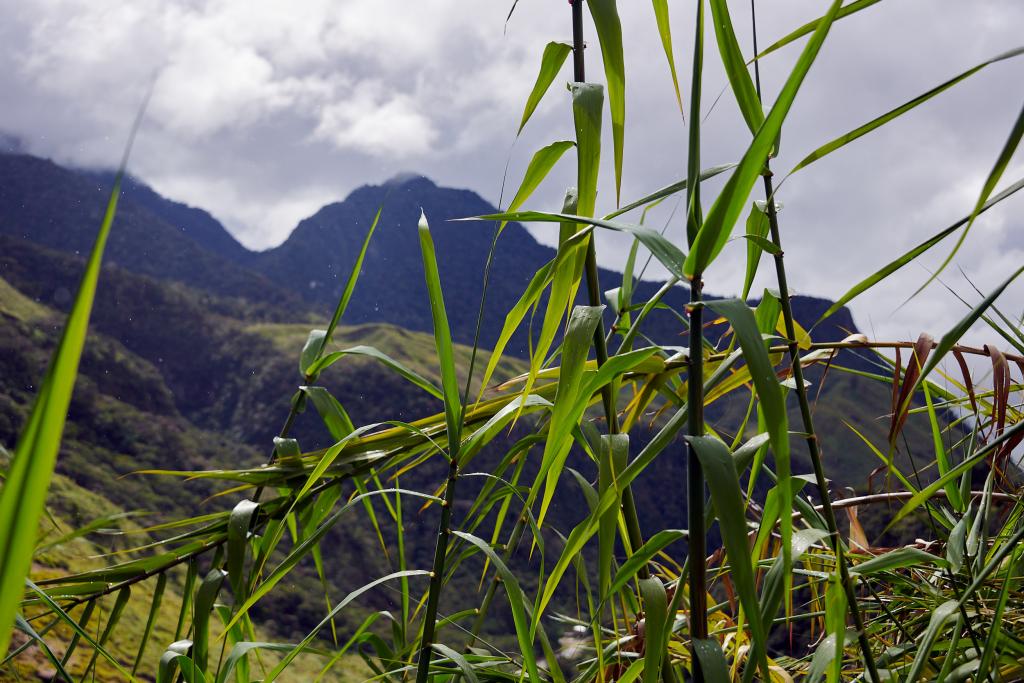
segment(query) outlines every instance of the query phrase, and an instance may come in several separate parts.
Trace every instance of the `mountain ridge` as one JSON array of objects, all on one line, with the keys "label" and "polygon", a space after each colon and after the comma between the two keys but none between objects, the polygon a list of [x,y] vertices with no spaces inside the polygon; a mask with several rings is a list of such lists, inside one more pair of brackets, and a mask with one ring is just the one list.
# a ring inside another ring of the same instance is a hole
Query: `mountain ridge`
[{"label": "mountain ridge", "polygon": [[[461,343],[473,344],[484,271],[495,225],[485,222],[454,222],[450,219],[494,213],[497,209],[470,189],[442,187],[421,173],[402,172],[378,185],[363,185],[298,222],[284,243],[263,251],[247,250],[209,212],[162,197],[140,180],[132,178],[124,187],[124,201],[137,203],[203,247],[266,280],[296,299],[289,306],[316,311],[333,306],[339,297],[367,230],[380,209],[380,222],[363,264],[359,295],[352,300],[346,316],[351,323],[384,322],[419,331],[431,330],[416,231],[421,208],[426,212],[435,239],[442,281],[448,292],[455,292],[466,305],[448,307],[454,338]],[[488,303],[482,327],[482,346],[494,345],[507,313],[516,302],[534,272],[554,257],[555,250],[538,242],[520,223],[509,223],[503,231],[496,250],[486,297]],[[849,310],[841,309],[816,331],[815,339],[835,342],[857,329]],[[643,331],[666,344],[677,334],[678,322],[670,311],[654,310]],[[807,295],[792,298],[797,319],[808,324],[818,319],[832,301]],[[667,293],[663,302],[674,311],[682,311],[688,299],[688,290],[680,284]],[[656,280],[638,280],[634,286],[637,301],[651,297],[664,283]],[[599,268],[600,292],[620,284],[622,274],[609,268]],[[528,345],[525,331],[514,336],[508,351],[526,356]],[[84,172],[111,184],[113,173]]]}]

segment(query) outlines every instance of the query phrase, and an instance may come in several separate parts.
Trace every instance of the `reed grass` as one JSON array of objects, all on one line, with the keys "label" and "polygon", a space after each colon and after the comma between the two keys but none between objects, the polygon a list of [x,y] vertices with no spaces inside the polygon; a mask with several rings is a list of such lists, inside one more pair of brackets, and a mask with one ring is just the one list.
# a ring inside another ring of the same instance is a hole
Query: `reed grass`
[{"label": "reed grass", "polygon": [[[0,652],[16,627],[29,639],[2,662],[8,666],[34,644],[64,677],[76,649],[86,656],[82,681],[106,665],[134,681],[159,619],[177,620],[173,642],[160,642],[157,681],[224,682],[287,679],[299,661],[314,661],[321,680],[335,674],[345,657],[359,656],[376,681],[549,681],[1014,680],[1024,677],[1024,592],[1020,583],[1024,511],[1014,452],[1024,440],[1024,333],[996,304],[1024,267],[989,292],[978,292],[961,321],[938,339],[816,342],[814,324],[794,319],[772,172],[782,129],[816,59],[843,18],[872,8],[878,0],[832,1],[823,16],[789,32],[765,50],[745,56],[724,0],[697,3],[689,89],[680,89],[669,2],[652,0],[652,17],[667,58],[669,87],[687,126],[686,179],[621,203],[629,55],[615,0],[587,1],[601,54],[600,82],[586,80],[583,0],[572,0],[572,47],[553,39],[545,48],[516,133],[522,131],[573,53],[569,103],[574,132],[537,150],[506,210],[474,219],[497,221],[496,236],[510,220],[560,227],[557,254],[536,273],[506,320],[473,399],[477,352],[453,344],[446,310],[465,293],[445,291],[425,215],[418,232],[433,326],[434,380],[371,345],[331,351],[381,213],[377,212],[327,329],[310,331],[301,350],[294,395],[270,460],[264,466],[146,474],[211,481],[236,498],[214,497],[214,512],[152,526],[136,546],[101,567],[25,580],[38,548],[35,535],[60,441],[120,186],[116,182],[85,277],[0,491]],[[394,539],[393,571],[345,591],[298,642],[267,642],[253,611],[303,566],[314,566],[327,597],[333,576],[319,549],[338,525],[357,520],[371,524],[379,544]],[[825,382],[841,371],[891,390],[887,436],[876,444],[864,423],[848,425],[877,461],[889,489],[835,500],[805,371]],[[354,358],[370,359],[444,404],[441,413],[360,426],[318,380]],[[1024,112],[1014,123],[969,214],[850,287],[822,319],[957,233],[951,259],[977,219],[1024,186],[1024,180],[997,188],[1024,131]],[[711,35],[749,144],[734,164],[701,169],[702,78]],[[665,481],[654,495],[687,497],[688,530],[665,518],[641,535],[637,493],[655,464],[677,459],[685,437],[688,485]],[[988,68],[1023,54],[1017,49],[973,67],[820,147],[791,170],[800,172]],[[747,222],[748,266],[740,282],[703,282],[748,207],[760,179],[765,204]],[[678,282],[688,284],[689,304],[676,313],[687,352],[644,338],[643,322]],[[632,237],[631,264],[618,288],[602,295],[594,234],[602,229]],[[576,185],[558,213],[523,208],[570,151],[576,155]],[[628,217],[674,195],[684,196],[685,244]],[[650,300],[636,301],[631,266],[644,250],[674,278]],[[759,61],[782,46],[804,40],[778,93],[762,94]],[[305,452],[289,434],[298,413],[311,405],[335,441],[329,448]],[[767,292],[758,304],[712,298],[706,291],[748,291],[763,254],[773,257],[778,293]],[[601,218],[596,215],[604,122],[610,125],[617,210]],[[131,606],[145,607],[137,651],[121,658],[109,649]],[[587,507],[564,529],[550,506],[570,486],[580,492]],[[507,342],[540,311],[529,359],[506,358]],[[1017,352],[967,347],[960,339],[980,322]],[[923,540],[886,547],[863,530],[892,533],[913,522]],[[496,637],[487,628],[500,592],[507,600],[511,630]],[[972,355],[992,363],[993,385],[982,390],[964,358]],[[396,608],[369,612],[362,601],[379,591],[397,591]],[[813,472],[795,473],[790,440],[804,440]],[[746,407],[746,415],[718,420],[708,406],[729,400]],[[701,182],[720,173],[726,181],[705,212]],[[853,350],[873,354],[876,372],[840,363]],[[429,566],[418,566],[408,548],[431,540],[435,541]],[[404,525],[411,514],[437,514],[430,533]],[[445,613],[453,593],[474,600],[479,607]],[[909,419],[931,437],[923,446],[905,439]],[[340,615],[358,615],[359,627],[343,632],[335,626]],[[603,300],[613,306],[616,325],[606,330]],[[795,406],[800,433],[788,423]],[[494,377],[518,376],[491,388]]]}]

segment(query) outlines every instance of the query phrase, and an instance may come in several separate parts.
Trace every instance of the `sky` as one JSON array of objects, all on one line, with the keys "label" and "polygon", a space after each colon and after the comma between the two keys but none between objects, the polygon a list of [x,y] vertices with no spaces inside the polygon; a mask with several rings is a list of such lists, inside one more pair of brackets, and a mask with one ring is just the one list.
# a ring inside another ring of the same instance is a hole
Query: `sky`
[{"label": "sky", "polygon": [[[468,187],[497,204],[507,162],[510,192],[536,148],[573,135],[569,97],[560,84],[571,77],[568,63],[521,136],[514,135],[546,42],[570,39],[569,7],[565,0],[521,0],[506,24],[511,0],[306,0],[298,4],[257,0],[0,0],[0,86],[4,93],[0,132],[18,137],[30,152],[82,167],[116,166],[135,111],[152,83],[152,99],[130,169],[162,194],[212,211],[246,247],[263,250],[283,242],[298,221],[363,184],[381,182],[400,172],[421,172],[443,185]],[[778,192],[781,226],[791,286],[798,293],[834,298],[887,261],[969,213],[1024,101],[1024,56],[993,65],[897,121],[784,180]],[[779,180],[809,151],[992,56],[1024,44],[1024,3],[1016,0],[885,0],[835,25],[787,120],[774,169]],[[685,176],[687,132],[676,102],[649,1],[621,1],[628,81],[623,201],[639,197]],[[871,337],[915,339],[924,330],[938,337],[967,311],[939,281],[902,307],[951,247],[946,244],[921,265],[913,265],[852,304],[856,322]],[[969,281],[987,291],[1024,263],[1024,198],[1014,197],[981,217],[942,282],[976,300]],[[722,73],[709,21],[704,88],[704,165],[737,161],[750,139]],[[773,0],[759,3],[757,25],[762,48],[824,10],[826,2]],[[705,276],[707,290],[725,296],[739,293],[746,243],[736,239]],[[669,2],[683,96],[688,98],[694,2]],[[762,60],[765,101],[770,104],[802,48],[802,41]],[[568,155],[526,207],[557,210],[564,187],[573,183],[574,165]],[[685,231],[669,200],[647,219],[679,243]],[[614,233],[599,240],[599,260],[621,269],[629,243]],[[610,143],[606,140],[598,211],[615,209]],[[747,54],[751,53],[749,3],[732,2],[736,31]],[[1012,286],[1000,302],[1007,315],[1019,317],[1024,306],[1024,283]],[[600,49],[587,18],[589,75],[599,80]],[[1024,155],[1016,154],[999,188],[1024,176]],[[998,342],[993,332],[974,329],[971,343]],[[551,230],[530,227],[539,240],[551,243]],[[757,287],[772,286],[771,273],[764,267]],[[709,183],[705,195],[709,202],[720,185]]]}]

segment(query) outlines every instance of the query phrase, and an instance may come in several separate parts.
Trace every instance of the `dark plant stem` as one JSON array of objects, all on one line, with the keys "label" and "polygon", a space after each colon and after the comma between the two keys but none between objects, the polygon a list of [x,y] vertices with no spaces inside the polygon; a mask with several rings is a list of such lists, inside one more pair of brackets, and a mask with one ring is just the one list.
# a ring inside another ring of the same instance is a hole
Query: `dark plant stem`
[{"label": "dark plant stem", "polygon": [[822,462],[821,452],[805,386],[786,274],[774,201],[771,170],[767,166],[763,177],[767,203],[767,211],[771,240],[779,250],[774,259],[791,364],[806,442],[814,472],[815,482],[822,502],[821,508],[846,595],[858,640],[871,680],[877,683],[881,680],[874,660],[857,599],[855,588],[849,573],[847,559],[829,494],[828,485]]},{"label": "dark plant stem", "polygon": [[[874,683],[880,683],[880,677],[871,649],[858,603],[856,591],[849,572],[844,546],[839,531],[831,501],[822,461],[821,452],[806,390],[788,285],[776,208],[770,160],[766,160],[762,176],[766,202],[765,210],[768,218],[770,237],[776,248],[774,260],[793,378],[807,445],[821,502],[821,510],[824,517],[843,586],[869,678]],[[751,9],[754,51],[757,55],[757,40],[755,0],[751,0]],[[755,83],[758,99],[761,100],[761,89],[759,63],[754,60]]]},{"label": "dark plant stem", "polygon": [[[706,590],[706,562],[705,483],[701,465],[693,446],[688,445],[688,494],[687,503],[688,517],[690,625],[692,639],[703,639],[708,637]],[[703,312],[701,276],[698,272],[691,283],[689,313],[690,324],[689,341],[689,371],[687,380],[688,432],[692,437],[704,436],[703,394]],[[702,680],[695,651],[693,658],[695,680]]]},{"label": "dark plant stem", "polygon": [[[582,12],[583,0],[573,0],[571,3],[572,13],[574,73],[574,81],[579,82],[586,82],[585,69]],[[630,486],[623,490],[621,507],[631,550],[635,550],[644,545],[634,498]],[[585,269],[589,305],[593,307],[601,305],[601,293],[594,238],[593,234],[588,241]],[[615,392],[615,381],[602,387],[602,398],[609,434],[616,434],[620,432],[617,412]],[[603,316],[594,332],[594,343],[597,366],[601,366],[608,361],[608,354]],[[640,568],[637,575],[642,579],[650,577],[646,565]]]},{"label": "dark plant stem", "polygon": [[427,683],[430,675],[431,658],[435,632],[437,610],[444,579],[448,542],[451,535],[451,516],[458,473],[458,442],[450,446],[449,470],[442,507],[437,539],[430,578],[427,602],[424,615],[423,631],[416,679],[417,683]]},{"label": "dark plant stem", "polygon": [[[693,680],[703,682],[704,677],[693,641],[708,638],[706,575],[706,524],[705,505],[706,489],[702,466],[691,443],[687,450],[687,493],[689,610],[688,619],[691,640],[690,651]],[[704,420],[703,333],[702,273],[697,272],[690,282],[689,329],[688,373],[687,384],[688,432],[691,437],[703,436],[705,428]],[[698,178],[700,169],[700,111],[703,59],[703,0],[698,0],[695,26],[694,49],[689,119],[687,165],[687,178]],[[701,228],[702,216],[699,181],[687,183],[687,241],[691,246]]]}]

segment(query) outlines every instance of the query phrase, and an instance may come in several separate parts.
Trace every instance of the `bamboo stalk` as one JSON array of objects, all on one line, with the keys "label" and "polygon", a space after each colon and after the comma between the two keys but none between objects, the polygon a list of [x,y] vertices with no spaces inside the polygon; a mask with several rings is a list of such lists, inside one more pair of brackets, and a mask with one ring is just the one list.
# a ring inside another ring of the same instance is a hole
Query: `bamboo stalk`
[{"label": "bamboo stalk", "polygon": [[[688,531],[690,656],[694,681],[704,681],[695,641],[708,638],[707,604],[706,547],[707,533],[705,502],[706,486],[701,463],[692,444],[687,445],[687,503]],[[691,437],[703,437],[705,429],[704,419],[703,280],[703,274],[698,271],[690,281],[689,330],[689,347],[687,387],[688,432]],[[695,26],[694,49],[689,118],[687,164],[687,177],[698,177],[700,165],[700,113],[703,55],[704,3],[698,0]],[[687,187],[687,218],[686,222],[688,242],[691,246],[702,225],[702,216],[699,182],[688,182]]]},{"label": "bamboo stalk", "polygon": [[[585,69],[582,11],[583,0],[571,0],[573,37],[574,80],[578,82],[586,82]],[[640,548],[644,543],[631,487],[627,486],[623,491],[621,507],[627,532],[628,541],[632,551]],[[601,292],[594,239],[592,235],[588,242],[585,266],[589,306],[599,306],[601,301]],[[619,433],[619,426],[613,381],[602,388],[602,400],[609,433],[614,434]],[[594,334],[595,357],[599,368],[608,361],[608,354],[603,315]],[[649,578],[649,571],[645,564],[638,572],[640,578]]]},{"label": "bamboo stalk", "polygon": [[[871,649],[858,603],[856,592],[848,567],[844,545],[839,533],[835,515],[831,502],[818,439],[803,378],[803,371],[789,291],[776,209],[770,159],[765,161],[765,166],[762,176],[766,202],[765,210],[768,218],[770,237],[776,248],[774,261],[793,377],[807,446],[814,473],[816,486],[822,502],[822,511],[846,596],[849,610],[857,632],[857,637],[870,680],[874,683],[880,683],[880,677]],[[757,54],[757,38],[755,0],[751,0],[751,11],[754,53]],[[759,62],[755,59],[754,66],[756,90],[759,102],[762,98],[759,68]]]}]

